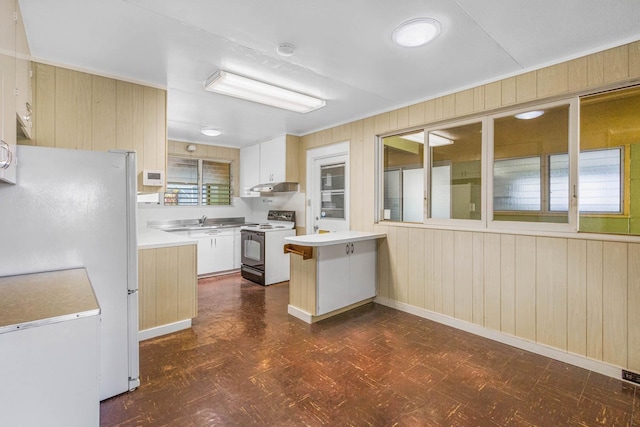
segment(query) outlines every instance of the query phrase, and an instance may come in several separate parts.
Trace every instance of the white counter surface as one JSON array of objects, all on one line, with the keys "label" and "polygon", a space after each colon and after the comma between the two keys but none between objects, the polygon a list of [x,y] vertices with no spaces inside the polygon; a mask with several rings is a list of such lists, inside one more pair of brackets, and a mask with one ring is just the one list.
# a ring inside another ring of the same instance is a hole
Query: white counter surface
[{"label": "white counter surface", "polygon": [[313,234],[288,237],[284,239],[285,243],[290,243],[305,246],[312,246],[314,247],[336,245],[348,242],[353,242],[373,239],[386,238],[386,233],[378,233],[355,231],[345,231],[343,232],[335,232],[319,234]]},{"label": "white counter surface", "polygon": [[189,238],[187,235],[177,232],[167,232],[156,229],[145,227],[139,227],[137,235],[138,243],[138,249],[147,249],[197,244],[197,239]]}]

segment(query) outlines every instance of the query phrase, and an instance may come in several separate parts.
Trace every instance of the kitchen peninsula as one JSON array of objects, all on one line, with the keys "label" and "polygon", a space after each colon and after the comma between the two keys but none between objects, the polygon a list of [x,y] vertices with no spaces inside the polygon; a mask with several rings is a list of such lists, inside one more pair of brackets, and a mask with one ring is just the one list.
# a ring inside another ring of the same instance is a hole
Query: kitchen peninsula
[{"label": "kitchen peninsula", "polygon": [[313,323],[373,301],[376,295],[376,278],[377,240],[387,237],[384,233],[374,233],[354,231],[306,235],[285,238],[285,251],[292,253],[289,292],[289,300],[288,313],[308,323]]},{"label": "kitchen peninsula", "polygon": [[183,236],[145,227],[138,228],[139,285],[139,339],[143,340],[184,329],[189,328],[192,320],[197,314],[196,240]]}]

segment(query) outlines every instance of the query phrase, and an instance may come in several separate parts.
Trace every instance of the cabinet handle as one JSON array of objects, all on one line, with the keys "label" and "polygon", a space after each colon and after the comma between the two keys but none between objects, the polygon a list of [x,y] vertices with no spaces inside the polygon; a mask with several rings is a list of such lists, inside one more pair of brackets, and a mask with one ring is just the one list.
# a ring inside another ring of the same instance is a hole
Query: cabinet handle
[{"label": "cabinet handle", "polygon": [[346,254],[349,254],[349,243],[347,243],[346,246]]},{"label": "cabinet handle", "polygon": [[6,158],[0,162],[0,169],[7,169],[12,164],[13,160],[13,154],[10,149],[9,145],[4,141],[0,139],[0,149],[2,149],[6,151]]},{"label": "cabinet handle", "polygon": [[354,251],[354,247],[353,243],[350,244],[351,248],[351,253],[355,252]]}]

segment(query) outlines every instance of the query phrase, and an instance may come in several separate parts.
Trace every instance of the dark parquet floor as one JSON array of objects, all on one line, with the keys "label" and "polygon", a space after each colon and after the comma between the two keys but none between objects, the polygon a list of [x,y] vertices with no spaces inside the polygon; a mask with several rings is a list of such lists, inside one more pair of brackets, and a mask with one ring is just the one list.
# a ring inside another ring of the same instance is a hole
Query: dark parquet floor
[{"label": "dark parquet floor", "polygon": [[370,304],[311,326],[287,314],[288,287],[286,283],[265,288],[244,280],[237,274],[199,281],[199,313],[191,329],[142,342],[140,346],[141,385],[137,390],[104,401],[101,405],[101,426],[521,426],[640,426],[640,389],[626,383],[453,329],[443,325],[376,304]]}]

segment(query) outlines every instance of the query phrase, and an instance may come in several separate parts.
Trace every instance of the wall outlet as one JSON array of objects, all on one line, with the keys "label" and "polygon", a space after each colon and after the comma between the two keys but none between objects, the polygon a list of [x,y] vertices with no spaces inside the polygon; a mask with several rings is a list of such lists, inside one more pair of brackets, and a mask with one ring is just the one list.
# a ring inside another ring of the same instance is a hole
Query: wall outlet
[{"label": "wall outlet", "polygon": [[622,379],[638,384],[640,384],[640,374],[633,372],[625,370],[622,370]]}]

